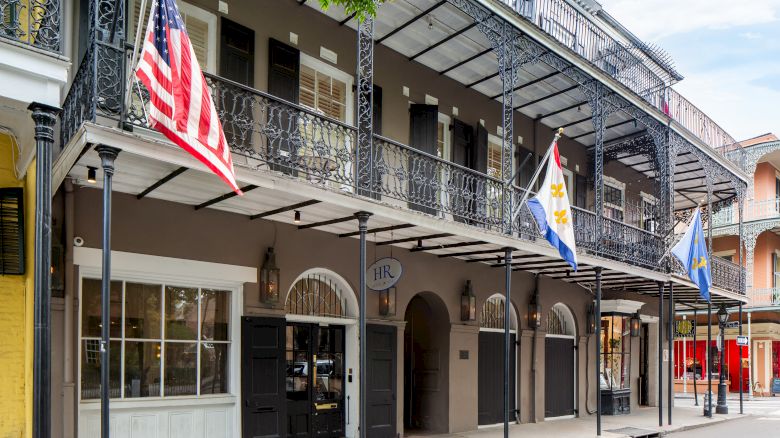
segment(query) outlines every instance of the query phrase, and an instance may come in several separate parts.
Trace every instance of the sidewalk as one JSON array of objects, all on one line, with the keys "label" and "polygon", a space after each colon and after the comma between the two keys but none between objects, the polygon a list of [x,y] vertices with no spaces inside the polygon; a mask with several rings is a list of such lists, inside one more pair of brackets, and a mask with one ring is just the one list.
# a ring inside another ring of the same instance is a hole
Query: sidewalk
[{"label": "sidewalk", "polygon": [[[746,417],[738,414],[716,415],[711,419],[703,417],[701,407],[678,407],[673,410],[673,425],[658,428],[658,409],[654,407],[647,408],[643,407],[632,411],[631,415],[619,416],[602,416],[602,438],[619,438],[631,436],[622,433],[608,432],[614,430],[626,428],[634,428],[658,432],[662,435],[672,432],[707,426],[721,422]],[[531,424],[510,425],[510,437],[535,437],[576,438],[596,437],[596,420],[595,415],[588,415],[582,418],[570,419]],[[503,436],[503,428],[499,426],[471,432],[466,432],[448,435],[435,435],[436,438],[499,438]],[[664,422],[667,423],[667,409],[664,407]],[[406,435],[411,438],[421,435]]]}]

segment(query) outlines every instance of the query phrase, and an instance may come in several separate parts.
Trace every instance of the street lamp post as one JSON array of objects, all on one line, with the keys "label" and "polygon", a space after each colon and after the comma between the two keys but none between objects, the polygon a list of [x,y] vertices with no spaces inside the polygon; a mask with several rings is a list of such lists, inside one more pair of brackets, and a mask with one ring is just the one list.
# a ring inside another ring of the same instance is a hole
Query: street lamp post
[{"label": "street lamp post", "polygon": [[728,312],[726,309],[725,304],[722,303],[717,313],[719,323],[721,343],[720,347],[720,364],[716,414],[728,414],[728,408],[726,398],[725,368],[724,363],[725,341],[725,333],[726,323],[728,319]]}]

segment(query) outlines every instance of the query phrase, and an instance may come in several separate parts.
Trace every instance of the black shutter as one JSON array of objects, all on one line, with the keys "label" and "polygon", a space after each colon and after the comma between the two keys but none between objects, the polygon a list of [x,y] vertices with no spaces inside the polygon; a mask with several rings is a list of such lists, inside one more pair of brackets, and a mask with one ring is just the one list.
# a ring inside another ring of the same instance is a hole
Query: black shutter
[{"label": "black shutter", "polygon": [[18,274],[19,275],[24,274],[25,267],[24,258],[24,225],[23,192],[23,188],[0,188],[0,275]]},{"label": "black shutter", "polygon": [[518,168],[517,182],[519,186],[524,188],[528,186],[535,168],[533,153],[527,149],[518,146],[517,151],[517,159],[516,164]]},{"label": "black shutter", "polygon": [[[250,87],[254,87],[254,31],[223,17],[221,21],[220,56],[220,75],[225,78]],[[251,104],[253,100],[245,98],[248,93],[244,90],[225,84],[217,87],[217,96],[216,103],[218,110],[222,110],[222,122],[226,139],[231,148],[245,150],[252,149],[252,137],[254,124],[245,121],[254,121]]]},{"label": "black shutter", "polygon": [[483,173],[487,173],[488,142],[488,132],[485,127],[478,123],[476,133],[476,141],[474,150],[474,154],[472,157],[472,163],[471,168]]},{"label": "black shutter", "polygon": [[268,84],[268,92],[273,95],[293,103],[298,103],[299,95],[300,55],[300,51],[293,47],[272,38],[269,41],[269,61]]},{"label": "black shutter", "polygon": [[[455,193],[452,197],[452,212],[455,220],[461,222],[465,222],[466,216],[470,216],[470,210],[469,206],[474,197],[473,192],[476,186],[476,180],[469,173],[460,170],[456,170],[452,172],[450,184],[457,188]],[[474,139],[473,127],[455,118],[452,127],[452,159],[453,163],[466,167],[470,167],[471,157],[473,155]]]},{"label": "black shutter", "polygon": [[[300,140],[298,120],[296,116],[297,112],[293,112],[282,103],[271,101],[267,114],[268,119],[267,124],[280,134],[272,139],[268,137],[267,154],[267,159],[272,170],[282,171],[289,174],[296,175],[298,149]],[[273,95],[289,102],[299,103],[300,57],[299,50],[274,39],[269,39],[269,51],[268,92]]]},{"label": "black shutter", "polygon": [[587,197],[588,185],[587,178],[584,176],[576,174],[575,177],[575,206],[583,209],[587,209]]},{"label": "black shutter", "polygon": [[[433,188],[436,184],[427,184],[421,181],[430,181],[436,177],[436,167],[431,159],[414,154],[410,154],[408,161],[409,179],[408,183],[409,199],[409,208],[434,215],[436,214],[438,204],[437,199],[438,193]],[[438,115],[438,106],[434,105],[412,104],[410,108],[410,147],[432,155],[436,156],[438,135],[437,131]]]}]

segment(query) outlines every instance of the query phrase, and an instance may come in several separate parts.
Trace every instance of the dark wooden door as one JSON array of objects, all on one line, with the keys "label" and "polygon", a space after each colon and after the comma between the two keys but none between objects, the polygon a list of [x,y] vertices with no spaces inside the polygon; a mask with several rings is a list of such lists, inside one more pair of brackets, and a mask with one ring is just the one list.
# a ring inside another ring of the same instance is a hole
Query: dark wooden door
[{"label": "dark wooden door", "polygon": [[367,359],[368,367],[366,371],[367,385],[367,436],[374,438],[396,438],[396,384],[397,380],[396,357],[397,336],[395,327],[379,325],[367,325]]},{"label": "dark wooden door", "polygon": [[[254,31],[248,28],[222,17],[221,22],[220,49],[220,76],[240,84],[254,87],[254,56],[255,52],[254,41]],[[221,112],[221,118],[226,139],[231,147],[244,149],[252,147],[252,136],[254,129],[251,94],[236,86],[224,85],[219,88],[221,93],[218,97],[218,108]]]},{"label": "dark wooden door", "polygon": [[285,319],[276,318],[244,317],[242,321],[242,434],[244,438],[262,438],[285,437],[286,412],[284,379],[285,371]]},{"label": "dark wooden door", "polygon": [[[434,215],[438,212],[436,208],[438,193],[436,189],[437,184],[432,183],[433,179],[437,177],[437,167],[434,159],[411,153],[408,159],[408,182],[409,208]],[[434,105],[412,104],[410,108],[410,147],[434,156],[437,156],[438,124],[438,106]]]},{"label": "dark wooden door", "polygon": [[289,437],[313,437],[334,438],[344,436],[344,326],[321,326],[310,324],[289,324],[286,329],[287,333],[286,356],[287,356],[286,381],[287,432]]},{"label": "dark wooden door", "polygon": [[[504,333],[481,331],[479,335],[478,370],[478,425],[487,425],[504,422],[503,408],[504,374]],[[511,334],[510,343],[510,380],[509,385],[510,391],[509,402],[510,419],[514,419],[515,409],[515,334]]]},{"label": "dark wooden door", "polygon": [[546,337],[545,342],[545,417],[556,417],[574,415],[575,411],[574,400],[574,340],[569,338]]}]

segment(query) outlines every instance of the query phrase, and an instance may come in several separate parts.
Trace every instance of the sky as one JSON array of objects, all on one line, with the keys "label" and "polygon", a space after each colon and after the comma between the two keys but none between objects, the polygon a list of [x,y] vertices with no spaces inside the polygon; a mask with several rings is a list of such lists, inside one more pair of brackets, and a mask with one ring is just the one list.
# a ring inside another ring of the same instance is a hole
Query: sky
[{"label": "sky", "polygon": [[769,132],[780,135],[780,0],[599,0],[604,9],[631,31],[645,41],[659,45],[671,55],[678,71],[686,78],[673,87],[706,113],[738,141]]}]

